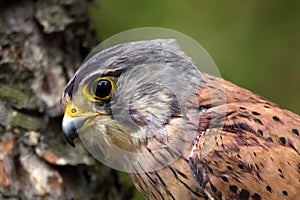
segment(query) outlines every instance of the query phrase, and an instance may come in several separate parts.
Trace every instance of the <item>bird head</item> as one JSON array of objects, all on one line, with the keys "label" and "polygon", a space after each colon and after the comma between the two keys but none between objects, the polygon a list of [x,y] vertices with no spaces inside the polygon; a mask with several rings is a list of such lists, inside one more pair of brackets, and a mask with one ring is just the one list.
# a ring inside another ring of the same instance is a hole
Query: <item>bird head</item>
[{"label": "bird head", "polygon": [[[197,102],[192,102],[191,98],[200,85],[201,75],[190,59],[180,50],[177,41],[170,39],[158,39],[156,40],[141,41],[121,44],[98,52],[86,60],[67,85],[62,96],[62,103],[65,109],[65,113],[62,124],[64,135],[69,144],[74,145],[73,139],[79,136],[86,146],[97,146],[103,153],[114,146],[123,150],[132,152],[147,151],[166,147],[181,132],[188,126],[194,126],[192,130],[197,130],[197,118],[191,115],[197,115],[192,110],[197,110]],[[195,119],[195,123],[191,123],[191,118]],[[181,145],[176,142],[175,146]]]}]

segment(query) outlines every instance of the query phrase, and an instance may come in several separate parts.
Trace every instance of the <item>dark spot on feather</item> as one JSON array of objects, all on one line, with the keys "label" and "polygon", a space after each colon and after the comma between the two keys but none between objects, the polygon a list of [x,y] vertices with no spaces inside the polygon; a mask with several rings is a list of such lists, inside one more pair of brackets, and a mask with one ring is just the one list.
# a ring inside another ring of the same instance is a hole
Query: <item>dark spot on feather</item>
[{"label": "dark spot on feather", "polygon": [[263,135],[263,131],[259,129],[258,129],[257,133],[261,135],[262,137]]},{"label": "dark spot on feather", "polygon": [[271,193],[272,193],[272,189],[269,185],[265,187],[267,188],[266,189]]},{"label": "dark spot on feather", "polygon": [[239,199],[242,200],[248,200],[250,196],[250,194],[247,190],[243,189],[242,189],[239,194]]},{"label": "dark spot on feather", "polygon": [[251,196],[253,200],[261,200],[261,196],[259,194],[255,193]]},{"label": "dark spot on feather", "polygon": [[178,170],[175,171],[181,176],[186,179],[188,179],[188,176],[182,172]]},{"label": "dark spot on feather", "polygon": [[216,193],[217,192],[217,188],[211,183],[210,182],[210,186],[212,190]]},{"label": "dark spot on feather", "polygon": [[254,121],[259,124],[262,125],[263,125],[263,123],[260,119],[256,118],[255,117]]},{"label": "dark spot on feather", "polygon": [[249,117],[248,113],[238,113],[238,116],[244,118],[249,119]]},{"label": "dark spot on feather", "polygon": [[282,173],[282,170],[280,169],[277,170],[281,173]]},{"label": "dark spot on feather", "polygon": [[234,169],[230,166],[227,166],[227,169],[232,171]]},{"label": "dark spot on feather", "polygon": [[255,115],[259,115],[261,114],[255,111],[253,111],[252,114]]},{"label": "dark spot on feather", "polygon": [[298,149],[295,145],[295,144],[293,140],[289,138],[288,140],[288,144],[294,149],[297,151],[299,151],[296,149]]},{"label": "dark spot on feather", "polygon": [[227,117],[233,114],[234,112],[235,114],[235,111],[231,111],[226,113],[226,117]]},{"label": "dark spot on feather", "polygon": [[262,179],[259,173],[257,172],[256,174],[259,179],[262,180]]},{"label": "dark spot on feather", "polygon": [[218,162],[214,160],[215,165],[218,166],[219,166]]},{"label": "dark spot on feather", "polygon": [[237,116],[233,116],[232,115],[231,120],[237,120],[239,118]]},{"label": "dark spot on feather", "polygon": [[217,194],[218,199],[222,199],[222,193],[218,191]]},{"label": "dark spot on feather", "polygon": [[279,140],[282,145],[286,145],[286,138],[284,137],[279,137]]},{"label": "dark spot on feather", "polygon": [[253,154],[256,158],[256,152],[253,152]]},{"label": "dark spot on feather", "polygon": [[240,107],[241,110],[246,110],[246,108],[244,107]]},{"label": "dark spot on feather", "polygon": [[251,164],[247,164],[246,166],[245,164],[245,169],[250,172],[252,173],[254,169],[253,165]]},{"label": "dark spot on feather", "polygon": [[279,117],[275,116],[272,117],[274,121],[276,121],[280,122],[281,121]]},{"label": "dark spot on feather", "polygon": [[282,191],[283,195],[288,196],[288,195],[287,191]]},{"label": "dark spot on feather", "polygon": [[255,166],[257,169],[258,171],[259,169],[259,167],[256,163]]},{"label": "dark spot on feather", "polygon": [[244,165],[242,164],[238,164],[238,166],[240,169],[244,169]]},{"label": "dark spot on feather", "polygon": [[237,156],[240,160],[241,158],[240,154],[237,154]]},{"label": "dark spot on feather", "polygon": [[224,150],[225,148],[225,147],[223,143],[221,145]]},{"label": "dark spot on feather", "polygon": [[273,139],[270,137],[269,137],[265,139],[268,143],[269,142],[273,143]]},{"label": "dark spot on feather", "polygon": [[213,118],[210,116],[206,116],[207,121],[208,120],[211,120]]},{"label": "dark spot on feather", "polygon": [[255,132],[248,124],[244,123],[236,123],[233,125],[237,128],[239,128],[246,131],[253,133],[255,133]]},{"label": "dark spot on feather", "polygon": [[232,193],[237,193],[238,189],[239,188],[235,185],[230,185],[229,188]]},{"label": "dark spot on feather", "polygon": [[296,129],[292,129],[292,131],[294,134],[299,136],[299,131]]},{"label": "dark spot on feather", "polygon": [[199,106],[199,110],[201,111],[202,110],[206,110],[212,107],[211,106],[210,104],[208,105],[203,105]]},{"label": "dark spot on feather", "polygon": [[221,176],[221,178],[224,182],[228,182],[228,181],[227,177],[223,176]]},{"label": "dark spot on feather", "polygon": [[278,175],[283,179],[286,178],[281,174]]},{"label": "dark spot on feather", "polygon": [[263,106],[266,108],[270,108],[270,106],[266,105]]}]

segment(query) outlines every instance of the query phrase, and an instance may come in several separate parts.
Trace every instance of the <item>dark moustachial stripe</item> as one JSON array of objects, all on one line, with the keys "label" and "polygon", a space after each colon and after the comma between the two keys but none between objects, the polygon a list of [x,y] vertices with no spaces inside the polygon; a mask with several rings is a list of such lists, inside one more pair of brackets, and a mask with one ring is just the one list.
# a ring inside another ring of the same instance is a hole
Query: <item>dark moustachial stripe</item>
[{"label": "dark moustachial stripe", "polygon": [[73,91],[74,92],[76,92],[72,90],[74,90],[74,86],[76,77],[75,75],[73,78],[68,84],[64,91],[65,96],[67,94],[70,98],[71,100],[72,98]]}]

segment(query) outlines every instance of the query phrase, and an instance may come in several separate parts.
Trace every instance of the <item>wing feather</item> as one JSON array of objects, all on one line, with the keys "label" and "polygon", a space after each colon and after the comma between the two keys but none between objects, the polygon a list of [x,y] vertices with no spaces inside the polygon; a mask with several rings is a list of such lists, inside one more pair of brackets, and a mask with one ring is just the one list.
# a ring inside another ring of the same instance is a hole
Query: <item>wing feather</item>
[{"label": "wing feather", "polygon": [[225,83],[227,96],[227,104],[222,106],[226,106],[226,112],[223,126],[209,126],[208,123],[212,124],[217,123],[218,114],[215,107],[210,108],[200,119],[199,132],[199,136],[195,139],[189,160],[190,165],[193,175],[208,196],[215,199],[296,199],[300,197],[300,139],[299,135],[300,125],[300,117],[266,100],[232,84],[227,82]]}]

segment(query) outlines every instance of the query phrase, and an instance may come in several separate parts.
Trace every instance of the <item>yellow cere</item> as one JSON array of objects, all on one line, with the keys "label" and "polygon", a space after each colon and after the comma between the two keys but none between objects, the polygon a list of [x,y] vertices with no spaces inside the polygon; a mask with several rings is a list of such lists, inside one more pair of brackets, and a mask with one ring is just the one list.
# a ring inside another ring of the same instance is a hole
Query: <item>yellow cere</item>
[{"label": "yellow cere", "polygon": [[70,117],[92,117],[100,115],[100,113],[94,112],[87,112],[83,113],[78,110],[79,109],[75,107],[72,103],[68,103],[66,107],[65,114],[66,115]]}]

